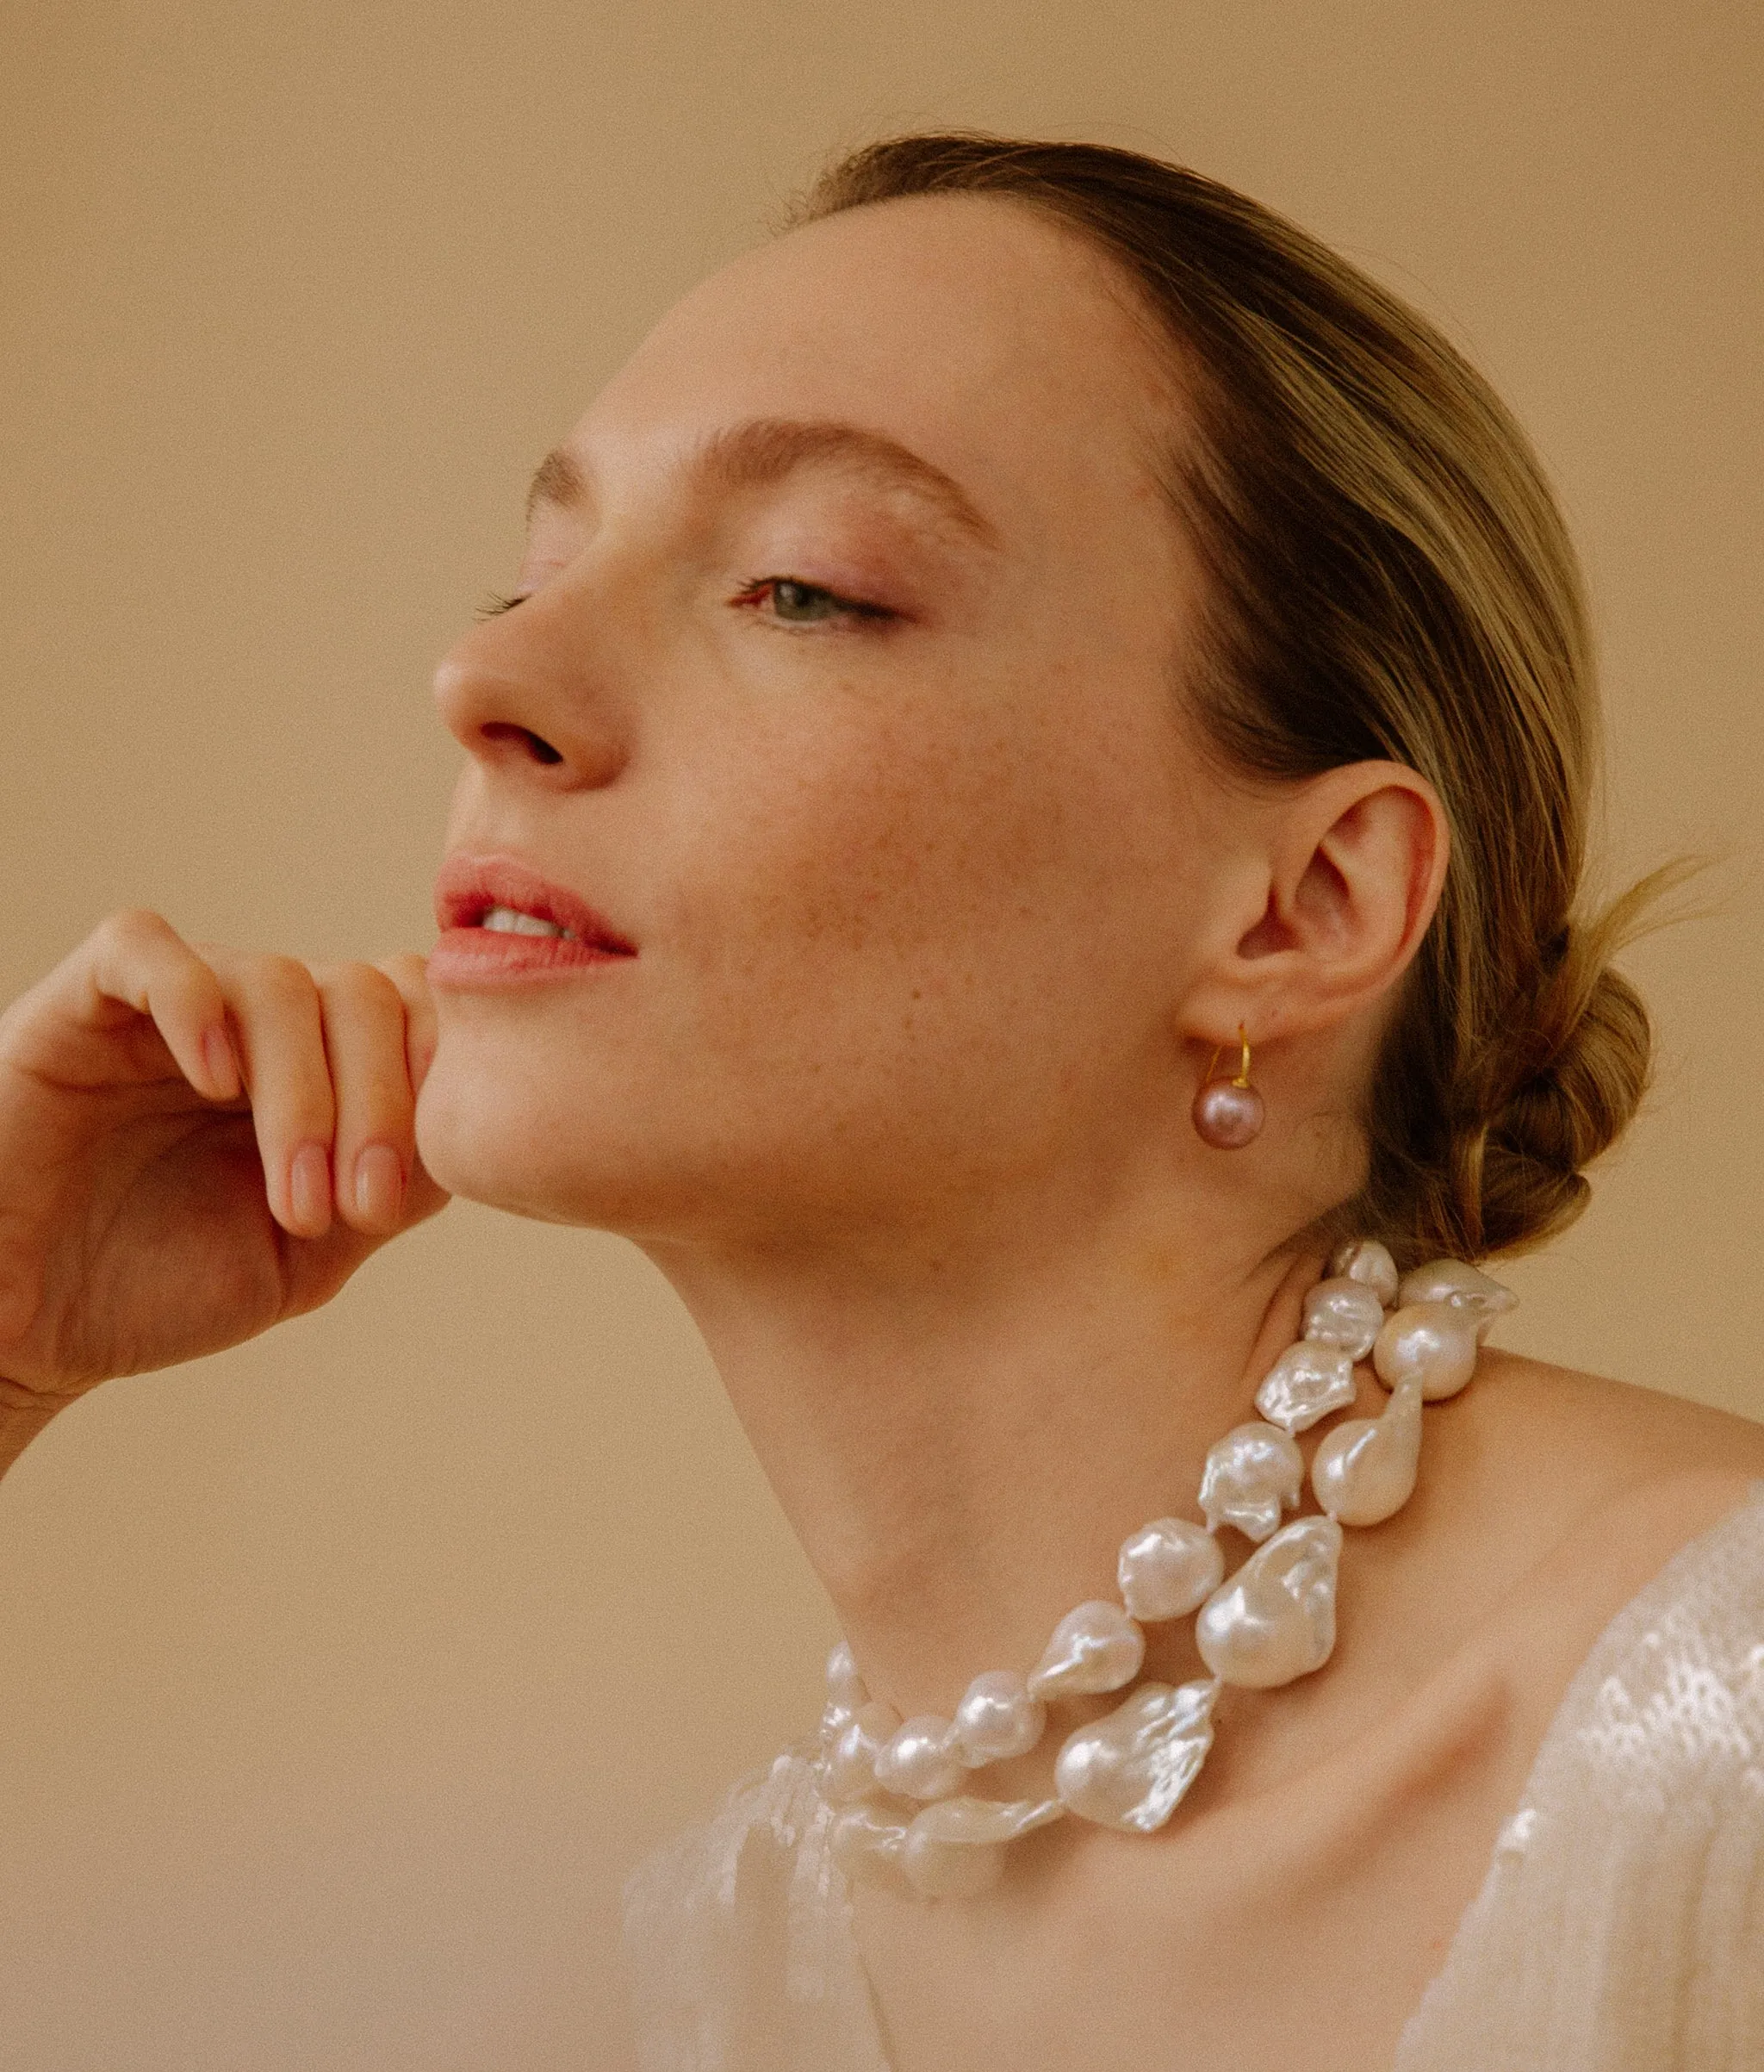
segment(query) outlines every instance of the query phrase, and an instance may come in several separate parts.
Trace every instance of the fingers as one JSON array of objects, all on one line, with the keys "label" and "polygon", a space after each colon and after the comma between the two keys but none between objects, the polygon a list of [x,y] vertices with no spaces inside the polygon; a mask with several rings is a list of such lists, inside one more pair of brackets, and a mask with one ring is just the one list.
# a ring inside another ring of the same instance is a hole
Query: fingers
[{"label": "fingers", "polygon": [[388,973],[366,964],[352,964],[320,972],[316,979],[325,1045],[338,1106],[332,1148],[336,1210],[351,1227],[367,1235],[390,1235],[401,1226],[414,1154],[414,1098],[408,1055],[408,1016],[405,997]]},{"label": "fingers", "polygon": [[[315,969],[285,957],[220,958],[216,964],[241,1051],[271,1212],[293,1235],[321,1238],[335,1217],[362,1235],[387,1238],[402,1228],[411,1206],[415,1159],[413,1073],[425,1071],[433,1047],[432,1011],[420,979],[421,959],[394,959],[386,970],[359,962]],[[432,1213],[432,1186],[425,1181],[422,1213]]]},{"label": "fingers", "polygon": [[419,1092],[435,1054],[438,1034],[433,996],[427,984],[425,959],[418,952],[405,952],[383,961],[377,968],[386,975],[398,990],[405,1008],[407,1063],[412,1088]]},{"label": "fingers", "polygon": [[108,1026],[119,1007],[152,1020],[178,1068],[196,1091],[216,1102],[237,1099],[243,1088],[241,1068],[229,1033],[227,999],[214,971],[157,914],[136,909],[109,918],[49,981],[78,1022],[96,1030]]},{"label": "fingers", "polygon": [[329,1229],[332,1214],[332,1142],[338,1117],[317,982],[307,966],[292,958],[211,952],[234,1030],[271,1212],[282,1227],[295,1236],[318,1239]]},{"label": "fingers", "polygon": [[[397,988],[404,1005],[407,1063],[413,1094],[419,1093],[435,1055],[438,1033],[433,999],[427,982],[425,960],[419,953],[403,953],[383,961],[379,968]],[[412,1224],[436,1214],[450,1198],[425,1169],[419,1154],[413,1147],[404,1204],[405,1223]]]},{"label": "fingers", "polygon": [[[413,1135],[414,1093],[434,1052],[434,1016],[419,955],[312,969],[292,957],[242,955],[211,945],[189,946],[157,914],[135,911],[110,917],[45,984],[54,1016],[85,1032],[76,1078],[94,1086],[114,1078],[117,1042],[140,1048],[142,1018],[156,1044],[144,1071],[154,1077],[163,1071],[165,1053],[199,1095],[219,1104],[249,1099],[269,1206],[278,1224],[295,1237],[322,1238],[337,1217],[361,1235],[386,1237],[444,1199],[417,1167]],[[65,1042],[53,1048],[56,1076],[65,1079],[71,1054]]]}]

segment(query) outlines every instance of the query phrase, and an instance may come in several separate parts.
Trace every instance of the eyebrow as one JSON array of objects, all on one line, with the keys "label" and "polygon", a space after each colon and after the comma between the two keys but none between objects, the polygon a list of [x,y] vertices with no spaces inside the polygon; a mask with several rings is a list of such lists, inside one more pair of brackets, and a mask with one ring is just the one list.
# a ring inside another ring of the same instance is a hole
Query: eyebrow
[{"label": "eyebrow", "polygon": [[585,500],[586,484],[578,464],[560,447],[548,453],[537,469],[528,490],[525,509],[529,520],[538,504],[546,503],[565,509],[575,508]]},{"label": "eyebrow", "polygon": [[[688,475],[732,489],[772,487],[806,467],[832,466],[864,477],[882,488],[904,492],[922,503],[961,534],[989,548],[1000,544],[998,532],[953,477],[887,435],[841,420],[758,419],[720,430],[702,439],[689,458]],[[582,470],[568,454],[558,448],[546,457],[535,474],[528,495],[528,515],[540,502],[574,508],[587,493]]]}]

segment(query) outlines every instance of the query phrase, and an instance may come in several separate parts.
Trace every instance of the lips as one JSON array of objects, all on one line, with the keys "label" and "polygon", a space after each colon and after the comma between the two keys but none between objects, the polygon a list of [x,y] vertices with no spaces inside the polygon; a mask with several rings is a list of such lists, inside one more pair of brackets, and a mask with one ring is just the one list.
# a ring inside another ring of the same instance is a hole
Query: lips
[{"label": "lips", "polygon": [[[435,984],[465,984],[562,972],[634,959],[637,949],[575,893],[540,876],[524,862],[505,856],[456,855],[444,862],[435,887],[435,914],[441,934],[429,961],[429,976]],[[502,932],[482,926],[485,918],[498,907],[531,916],[568,932],[567,936]]]}]

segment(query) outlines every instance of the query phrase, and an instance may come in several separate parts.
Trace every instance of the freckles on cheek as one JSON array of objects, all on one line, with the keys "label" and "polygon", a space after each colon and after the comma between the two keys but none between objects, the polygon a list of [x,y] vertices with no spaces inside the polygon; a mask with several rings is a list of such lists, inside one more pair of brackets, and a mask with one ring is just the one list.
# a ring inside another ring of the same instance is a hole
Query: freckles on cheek
[{"label": "freckles on cheek", "polygon": [[804,784],[795,800],[786,799],[768,832],[760,883],[758,916],[773,933],[777,949],[794,948],[805,961],[823,958],[829,952],[860,953],[891,942],[901,946],[919,936],[926,876],[936,870],[934,838],[921,824],[920,799],[897,767],[878,766],[853,782],[848,772],[839,783],[821,789]]},{"label": "freckles on cheek", "polygon": [[725,984],[762,969],[802,985],[802,1005],[819,988],[863,982],[852,962],[873,958],[879,980],[949,924],[953,884],[960,878],[972,837],[953,799],[947,756],[932,753],[922,728],[894,723],[825,744],[820,756],[778,756],[767,768],[749,763],[733,778],[721,823],[727,840],[709,836],[692,878],[709,893],[691,932],[715,936],[704,945],[711,971]]},{"label": "freckles on cheek", "polygon": [[1007,731],[992,742],[904,725],[882,731],[856,756],[773,798],[776,813],[759,837],[754,918],[771,936],[771,952],[824,972],[829,963],[867,959],[881,986],[904,979],[929,990],[957,981],[982,938],[991,938],[1027,898],[1027,886],[1039,879],[1058,811],[1028,778],[1022,742]]}]

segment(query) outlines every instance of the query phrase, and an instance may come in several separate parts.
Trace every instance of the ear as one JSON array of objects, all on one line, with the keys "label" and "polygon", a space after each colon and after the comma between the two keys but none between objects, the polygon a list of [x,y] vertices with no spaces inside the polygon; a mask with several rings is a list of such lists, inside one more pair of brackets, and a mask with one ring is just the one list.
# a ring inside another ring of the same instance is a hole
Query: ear
[{"label": "ear", "polygon": [[1239,874],[1234,912],[1222,916],[1219,945],[1184,1002],[1183,1033],[1210,1043],[1231,1042],[1242,1024],[1260,1042],[1337,1026],[1390,991],[1411,961],[1437,908],[1449,853],[1449,825],[1436,792],[1418,773],[1394,762],[1368,762],[1338,768],[1270,794]]}]

